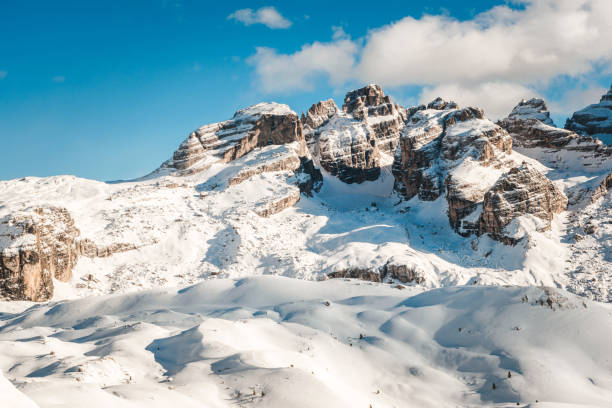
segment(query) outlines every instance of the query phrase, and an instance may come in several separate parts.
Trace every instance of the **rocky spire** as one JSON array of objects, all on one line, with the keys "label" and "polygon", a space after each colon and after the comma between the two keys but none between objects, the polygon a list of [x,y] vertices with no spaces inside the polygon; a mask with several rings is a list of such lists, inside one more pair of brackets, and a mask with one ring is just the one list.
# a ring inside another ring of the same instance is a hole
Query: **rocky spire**
[{"label": "rocky spire", "polygon": [[382,166],[391,164],[393,155],[406,119],[405,109],[393,103],[390,97],[385,94],[379,85],[372,84],[347,93],[340,111],[332,99],[312,105],[302,119],[306,142],[312,154],[317,157],[320,164],[325,170],[347,183],[358,183],[375,180],[379,177]]},{"label": "rocky spire", "polygon": [[535,98],[527,100],[523,99],[512,111],[508,117],[508,119],[535,119],[549,126],[555,126],[550,116],[550,113],[543,99]]},{"label": "rocky spire", "polygon": [[590,105],[587,107],[574,113],[571,118],[567,120],[565,128],[573,131],[585,136],[590,136],[598,138],[607,144],[612,144],[612,86],[606,94],[602,96],[599,103]]},{"label": "rocky spire", "polygon": [[600,103],[605,102],[603,101],[612,102],[612,86],[611,86],[607,94],[603,95],[600,101]]},{"label": "rocky spire", "polygon": [[368,85],[368,86],[348,92],[345,97],[343,106],[342,107],[343,111],[358,118],[363,118],[366,116],[371,116],[390,115],[394,113],[396,109],[389,96],[386,96],[380,86],[375,84]]}]

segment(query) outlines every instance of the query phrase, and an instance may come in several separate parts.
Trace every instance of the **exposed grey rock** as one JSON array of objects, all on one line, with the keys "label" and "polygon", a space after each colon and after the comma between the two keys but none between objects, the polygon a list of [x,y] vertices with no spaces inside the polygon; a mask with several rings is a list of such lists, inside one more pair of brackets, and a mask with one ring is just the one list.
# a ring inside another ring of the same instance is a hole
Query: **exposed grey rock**
[{"label": "exposed grey rock", "polygon": [[601,182],[597,188],[592,192],[590,201],[591,203],[595,202],[606,195],[612,186],[612,172],[611,174],[606,175]]},{"label": "exposed grey rock", "polygon": [[413,268],[403,264],[397,264],[392,262],[388,262],[380,268],[365,268],[353,267],[338,271],[335,271],[327,275],[330,278],[346,278],[357,279],[375,282],[383,282],[388,279],[398,280],[403,283],[409,283],[414,282],[417,284],[421,284],[424,282],[424,278]]},{"label": "exposed grey rock", "polygon": [[[486,233],[507,243],[512,243],[502,233],[503,228],[511,221],[525,214],[543,215],[534,207],[540,203],[539,195],[546,191],[555,204],[539,206],[546,214],[548,222],[560,207],[559,202],[564,202],[563,206],[567,206],[567,200],[549,180],[535,169],[520,169],[519,174],[533,176],[530,184],[519,186],[520,177],[514,175],[514,168],[519,168],[512,156],[512,138],[503,128],[486,119],[482,110],[475,108],[459,109],[456,104],[438,98],[429,104],[426,109],[415,109],[407,122],[396,155],[393,170],[396,179],[395,188],[408,199],[415,197],[425,201],[433,201],[444,195],[448,205],[449,222],[456,232],[464,236]],[[528,206],[521,205],[512,198],[526,192],[529,197],[523,197]],[[498,196],[501,186],[508,187],[511,180],[514,189],[505,191],[507,195]],[[504,206],[496,206],[494,200],[503,201]]]},{"label": "exposed grey rock", "polygon": [[535,119],[547,125],[554,127],[554,123],[550,116],[550,113],[543,99],[535,98],[527,100],[523,99],[512,111],[507,118],[513,120],[518,119],[522,120],[531,119]]},{"label": "exposed grey rock", "polygon": [[50,299],[53,294],[53,278],[63,281],[68,281],[72,275],[72,270],[78,259],[78,253],[76,241],[79,232],[66,209],[55,207],[40,207],[7,216],[0,220],[0,295],[12,300],[19,300],[42,301]]},{"label": "exposed grey rock", "polygon": [[50,299],[54,292],[53,278],[66,283],[72,276],[72,271],[81,256],[92,258],[110,256],[116,253],[137,249],[135,245],[121,242],[104,245],[99,245],[88,239],[78,239],[80,233],[66,208],[47,206],[28,209],[5,216],[0,221],[0,296],[12,300],[45,301]]},{"label": "exposed grey rock", "polygon": [[598,138],[609,144],[612,143],[612,86],[607,94],[603,95],[599,103],[590,105],[587,107],[574,113],[571,118],[566,121],[565,128],[571,130],[584,136],[589,136]]},{"label": "exposed grey rock", "polygon": [[482,213],[479,219],[479,234],[486,233],[496,239],[509,244],[515,244],[517,239],[506,234],[504,230],[506,226],[519,217],[528,214],[534,216],[545,222],[540,230],[549,229],[554,214],[560,213],[566,209],[568,201],[564,194],[549,180],[543,174],[524,162],[521,166],[512,168],[498,180],[492,188],[485,194]]},{"label": "exposed grey rock", "polygon": [[265,203],[262,207],[254,209],[259,216],[266,218],[294,205],[299,201],[300,197],[300,189],[295,189],[293,190],[288,190],[286,194],[275,200],[270,202]]},{"label": "exposed grey rock", "polygon": [[[237,111],[231,120],[203,126],[195,131],[182,143],[174,154],[172,159],[164,163],[158,171],[168,171],[175,175],[186,175],[196,173],[207,168],[213,163],[219,161],[228,162],[238,159],[256,148],[274,144],[284,144],[294,142],[304,143],[302,123],[297,115],[287,106],[274,103],[262,103]],[[302,149],[302,156],[307,154],[305,144]]]},{"label": "exposed grey rock", "polygon": [[611,153],[607,147],[597,139],[587,136],[582,136],[573,131],[555,127],[543,99],[532,99],[528,101],[524,100],[517,105],[508,117],[498,122],[512,137],[514,147],[523,148],[539,148],[560,149],[587,152],[592,152],[596,154],[610,155]]},{"label": "exposed grey rock", "polygon": [[380,175],[381,167],[391,162],[392,155],[397,146],[406,116],[405,110],[392,102],[378,85],[370,85],[347,93],[341,112],[332,100],[320,102],[312,106],[302,118],[306,141],[312,155],[317,158],[322,168],[346,183],[358,183],[376,180]]}]

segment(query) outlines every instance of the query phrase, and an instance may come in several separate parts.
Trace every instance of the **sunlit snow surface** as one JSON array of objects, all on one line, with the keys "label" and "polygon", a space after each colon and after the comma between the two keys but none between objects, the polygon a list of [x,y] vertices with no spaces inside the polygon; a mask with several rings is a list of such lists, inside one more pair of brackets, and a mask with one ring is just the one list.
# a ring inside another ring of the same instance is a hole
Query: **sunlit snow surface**
[{"label": "sunlit snow surface", "polygon": [[[186,178],[157,174],[141,181],[105,183],[65,176],[0,181],[0,218],[19,210],[44,205],[67,207],[83,237],[100,244],[129,243],[139,248],[105,258],[80,258],[69,283],[55,282],[54,303],[36,305],[25,302],[0,302],[0,407],[171,407],[455,407],[460,406],[607,407],[612,399],[612,315],[610,307],[554,289],[541,289],[534,284],[565,288],[588,297],[609,302],[612,220],[609,195],[592,204],[581,201],[609,169],[587,170],[575,156],[542,150],[521,152],[558,169],[547,173],[573,200],[570,210],[555,217],[551,231],[540,233],[529,219],[517,221],[516,229],[528,229],[529,237],[513,248],[484,237],[463,238],[450,229],[444,196],[436,201],[403,200],[393,193],[393,177],[387,166],[378,181],[347,185],[325,173],[322,191],[267,219],[254,212],[274,199],[297,192],[296,177],[290,172],[264,172],[232,186],[228,181],[272,158],[281,158],[290,153],[285,146],[267,146],[229,164],[216,163],[203,172]],[[317,282],[329,273],[351,267],[379,267],[389,262],[410,266],[425,282],[396,289],[397,282],[383,284],[338,280]],[[592,217],[601,221],[599,230],[576,243],[573,238]],[[484,285],[523,285],[529,288]]]},{"label": "sunlit snow surface", "polygon": [[17,390],[6,381],[0,381],[1,395],[18,396],[17,389],[42,407],[252,407],[416,407],[523,406],[608,406],[612,398],[612,316],[610,307],[553,289],[473,286],[437,289],[423,292],[417,287],[398,289],[386,284],[338,280],[318,282],[268,276],[237,280],[225,279],[205,282],[180,290],[160,290],[36,305],[22,312],[0,314],[0,368]]},{"label": "sunlit snow surface", "polygon": [[466,239],[456,234],[449,225],[445,198],[433,202],[403,201],[393,193],[393,177],[387,166],[378,181],[347,185],[324,173],[323,189],[312,197],[302,195],[297,205],[268,218],[259,217],[254,211],[269,202],[297,191],[295,176],[285,171],[258,174],[239,184],[229,186],[226,181],[258,162],[252,158],[257,154],[268,158],[284,146],[263,148],[229,164],[218,163],[201,173],[187,177],[160,176],[136,182],[105,183],[65,176],[0,181],[0,217],[17,210],[42,205],[57,205],[68,209],[81,233],[80,238],[88,238],[100,245],[115,243],[133,244],[140,249],[94,259],[81,257],[68,284],[56,282],[55,299],[193,284],[201,280],[271,274],[313,280],[321,279],[329,273],[351,267],[380,267],[389,262],[408,265],[424,278],[425,287],[473,283],[566,286],[567,276],[563,271],[569,253],[567,244],[562,242],[564,214],[555,218],[553,230],[545,233],[531,232],[531,238],[514,247],[509,247],[485,237]]}]

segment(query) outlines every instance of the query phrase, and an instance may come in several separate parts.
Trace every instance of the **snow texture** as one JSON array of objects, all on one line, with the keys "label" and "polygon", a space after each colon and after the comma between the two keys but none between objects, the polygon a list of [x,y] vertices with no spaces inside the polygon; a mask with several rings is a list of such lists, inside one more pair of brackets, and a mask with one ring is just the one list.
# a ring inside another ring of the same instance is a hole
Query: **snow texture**
[{"label": "snow texture", "polygon": [[389,285],[339,280],[315,282],[278,277],[259,277],[236,280],[227,279],[201,283],[181,290],[160,290],[39,305],[20,312],[6,312],[0,316],[0,367],[15,387],[0,378],[1,398],[11,397],[11,406],[30,406],[27,396],[41,407],[69,406],[106,407],[281,407],[476,407],[540,406],[607,407],[612,399],[612,352],[608,342],[612,334],[611,307],[591,302],[556,289],[537,287],[454,287],[423,292],[418,288],[397,289]]}]

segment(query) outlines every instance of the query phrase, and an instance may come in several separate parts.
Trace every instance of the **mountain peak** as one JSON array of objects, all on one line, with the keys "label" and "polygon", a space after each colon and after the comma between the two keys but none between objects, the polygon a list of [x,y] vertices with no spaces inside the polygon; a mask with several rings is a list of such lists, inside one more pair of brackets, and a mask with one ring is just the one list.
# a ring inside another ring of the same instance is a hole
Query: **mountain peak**
[{"label": "mountain peak", "polygon": [[609,91],[601,97],[600,102],[595,104],[590,105],[574,113],[571,118],[567,120],[565,128],[573,131],[584,136],[589,136],[600,139],[607,144],[612,144],[612,86]]},{"label": "mountain peak", "polygon": [[342,107],[343,111],[350,114],[354,112],[358,114],[366,108],[374,107],[386,104],[392,104],[390,98],[384,94],[381,86],[376,84],[371,84],[364,87],[348,92],[344,99],[344,103]]},{"label": "mountain peak", "polygon": [[448,109],[457,109],[458,105],[453,101],[446,101],[440,97],[438,97],[435,99],[427,105],[427,109],[443,110]]},{"label": "mountain peak", "polygon": [[285,115],[296,114],[288,105],[276,103],[277,102],[262,102],[239,110],[234,114],[233,119],[235,120],[239,119],[243,117],[251,116],[272,115],[280,116]]},{"label": "mountain peak", "polygon": [[508,117],[508,119],[536,119],[549,126],[554,126],[554,123],[550,117],[550,113],[544,100],[539,98],[532,98],[528,100],[523,99],[516,105]]}]

